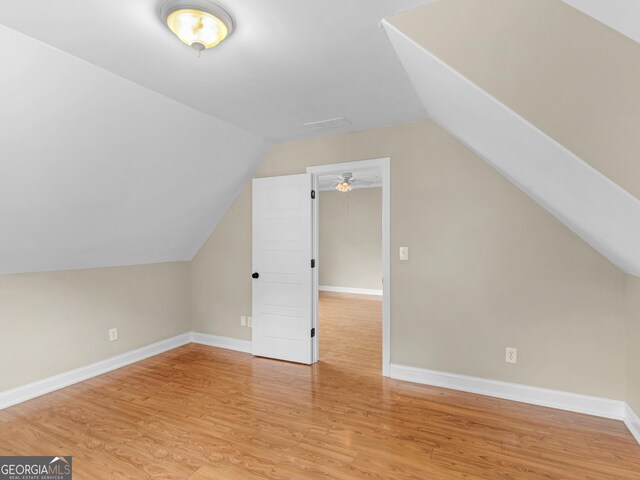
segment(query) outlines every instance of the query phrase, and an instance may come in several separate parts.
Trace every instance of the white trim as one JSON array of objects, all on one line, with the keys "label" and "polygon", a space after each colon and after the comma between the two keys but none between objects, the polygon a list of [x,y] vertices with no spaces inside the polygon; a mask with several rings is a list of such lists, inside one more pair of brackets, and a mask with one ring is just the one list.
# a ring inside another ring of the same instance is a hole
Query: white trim
[{"label": "white trim", "polygon": [[[354,173],[365,170],[379,169],[382,181],[382,255],[383,273],[382,338],[382,376],[390,376],[391,340],[391,213],[391,178],[390,157],[366,160],[308,167],[305,172],[313,174],[313,185],[316,190],[318,184],[317,179],[318,175],[337,174],[346,171]],[[313,285],[314,317],[313,316],[314,327],[318,333],[314,339],[314,362],[318,360],[319,350],[319,333],[317,322],[317,302],[319,282],[318,273],[319,269],[315,269]],[[320,263],[319,252],[319,238],[318,231],[319,220],[318,209],[314,204],[314,246],[314,257]],[[320,195],[316,195],[316,205],[319,201]]]},{"label": "white trim", "polygon": [[[389,376],[395,379],[484,395],[553,408],[620,420],[624,422],[631,433],[640,445],[640,419],[626,402],[578,394],[474,377],[394,364],[389,364]],[[189,332],[79,368],[9,390],[0,393],[0,410],[71,385],[86,380],[190,343],[194,343],[246,353],[251,353],[252,345],[251,341],[196,332]]]},{"label": "white trim", "polygon": [[[312,364],[316,363],[319,359],[320,354],[319,349],[319,329],[318,318],[319,292],[318,288],[319,284],[319,268],[314,268],[312,274],[312,327],[318,333],[312,340]],[[312,256],[315,260],[317,265],[321,261],[319,243],[319,224],[320,226],[319,211],[320,195],[316,193],[315,199],[312,203]],[[315,192],[319,192],[319,176],[312,173],[312,188]],[[306,172],[309,173],[308,167]]]},{"label": "white trim", "polygon": [[89,379],[179,347],[190,343],[194,343],[243,352],[251,354],[251,341],[194,332],[188,332],[91,364],[8,390],[0,393],[0,410],[51,392]]},{"label": "white trim", "polygon": [[626,273],[640,277],[640,200],[634,196],[476,85],[383,19],[383,25],[430,118],[499,172],[542,207]]},{"label": "white trim", "polygon": [[391,377],[396,379],[494,397],[591,415],[621,420],[625,420],[628,414],[626,402],[622,401],[548,389],[500,381],[424,369],[401,365],[391,364]]},{"label": "white trim", "polygon": [[131,364],[190,343],[191,339],[191,333],[185,333],[113,357],[85,366],[59,374],[5,391],[0,393],[0,410],[22,402],[83,381]]},{"label": "white trim", "polygon": [[341,293],[357,294],[366,295],[370,295],[383,296],[383,289],[370,289],[349,287],[329,286],[323,285],[319,285],[318,288],[321,291]]},{"label": "white trim", "polygon": [[627,403],[626,408],[624,422],[631,433],[640,445],[640,417],[635,413],[631,407]]},{"label": "white trim", "polygon": [[203,333],[191,332],[191,341],[194,343],[225,349],[248,353],[252,352],[252,341]]}]

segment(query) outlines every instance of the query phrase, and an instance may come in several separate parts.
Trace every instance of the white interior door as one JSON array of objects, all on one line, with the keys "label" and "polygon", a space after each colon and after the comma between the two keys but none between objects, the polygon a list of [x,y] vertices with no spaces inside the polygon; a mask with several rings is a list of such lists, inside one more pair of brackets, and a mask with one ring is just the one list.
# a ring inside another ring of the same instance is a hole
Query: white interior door
[{"label": "white interior door", "polygon": [[312,364],[312,317],[313,271],[311,263],[312,257],[312,174],[295,175],[254,179],[253,184],[253,319],[252,342],[254,355],[308,364]]}]

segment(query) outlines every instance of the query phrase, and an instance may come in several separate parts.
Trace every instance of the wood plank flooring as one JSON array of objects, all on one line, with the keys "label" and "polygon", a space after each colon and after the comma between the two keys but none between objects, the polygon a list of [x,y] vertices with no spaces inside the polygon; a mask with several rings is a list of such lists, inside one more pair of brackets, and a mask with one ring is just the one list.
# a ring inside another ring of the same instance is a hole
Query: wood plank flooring
[{"label": "wood plank flooring", "polygon": [[74,479],[280,479],[421,479],[470,479],[593,480],[640,479],[640,447],[620,422],[381,378],[381,304],[377,297],[323,294],[321,298],[320,338],[321,362],[311,367],[255,358],[250,355],[192,344],[16,406],[0,411],[0,455],[73,455]]}]

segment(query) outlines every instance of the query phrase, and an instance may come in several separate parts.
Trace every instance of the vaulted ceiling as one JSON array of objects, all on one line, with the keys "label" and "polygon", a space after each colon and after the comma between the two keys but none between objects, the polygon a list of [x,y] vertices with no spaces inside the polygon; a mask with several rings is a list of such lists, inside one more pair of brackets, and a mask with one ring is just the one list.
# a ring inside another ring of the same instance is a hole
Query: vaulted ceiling
[{"label": "vaulted ceiling", "polygon": [[[420,26],[411,30],[415,40],[425,49],[536,126],[598,170],[636,196],[640,198],[640,137],[637,133],[640,125],[640,44],[559,0],[438,0],[415,10],[414,15],[420,12]],[[615,12],[621,0],[597,1],[601,5],[607,4]],[[411,11],[399,16],[397,21],[411,21]],[[637,9],[640,3],[634,0]]]},{"label": "vaulted ceiling", "polygon": [[190,108],[0,25],[0,58],[4,66],[0,81],[0,273],[6,273],[134,264],[190,259],[207,237],[253,169],[258,165],[269,146],[262,138]]},{"label": "vaulted ceiling", "polygon": [[28,0],[0,3],[0,274],[8,273],[137,264],[191,259],[275,141],[328,133],[304,127],[303,123],[344,116],[351,122],[330,134],[416,120],[426,115],[379,22],[384,16],[422,2],[411,0],[361,0],[352,2],[301,0],[237,0],[227,6],[237,25],[230,39],[200,57],[173,36],[157,16],[160,0],[58,0]]},{"label": "vaulted ceiling", "polygon": [[280,141],[318,134],[303,124],[329,118],[346,117],[352,125],[342,131],[365,129],[424,118],[424,112],[380,25],[380,21],[388,15],[424,3],[429,0],[246,0],[220,1],[234,19],[235,27],[229,39],[200,57],[174,37],[159,18],[158,11],[164,0],[22,0],[0,4],[0,23],[46,43],[195,109],[274,141]]},{"label": "vaulted ceiling", "polygon": [[392,17],[385,25],[414,85],[431,117],[503,174],[586,241],[626,272],[640,276],[640,162],[637,156],[640,140],[636,133],[640,120],[640,45],[603,24],[556,0],[448,0],[433,3]]},{"label": "vaulted ceiling", "polygon": [[[402,20],[420,14],[419,27],[411,37],[436,63],[453,72],[557,145],[600,175],[635,201],[640,195],[640,134],[640,48],[635,20],[640,18],[637,0],[364,0],[342,1],[238,0],[224,3],[237,25],[230,39],[200,57],[171,35],[157,16],[161,0],[57,0],[25,0],[0,4],[0,209],[0,273],[7,273],[132,264],[191,259],[272,144],[285,140],[364,129],[414,121],[433,114],[445,124],[445,116],[427,100],[440,95],[434,83],[428,91],[407,74],[381,24],[381,19],[407,10],[393,21],[402,30]],[[601,251],[624,269],[628,249],[606,237]],[[313,130],[304,123],[345,116],[347,124],[328,131]],[[454,122],[447,128],[464,142],[467,132]],[[597,192],[582,205],[605,202]],[[576,232],[574,213],[562,220]],[[625,222],[619,211],[611,213],[618,223]],[[561,217],[544,199],[535,199]],[[582,236],[597,248],[589,234]],[[591,226],[605,232],[605,224]]]}]

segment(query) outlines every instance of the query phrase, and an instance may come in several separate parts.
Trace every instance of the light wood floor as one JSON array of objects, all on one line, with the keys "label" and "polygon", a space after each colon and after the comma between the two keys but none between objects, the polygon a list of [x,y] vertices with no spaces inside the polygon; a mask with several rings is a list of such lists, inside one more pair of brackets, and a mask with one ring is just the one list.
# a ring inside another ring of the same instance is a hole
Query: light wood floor
[{"label": "light wood floor", "polygon": [[607,480],[640,478],[640,448],[620,421],[619,422],[391,380],[380,376],[380,303],[377,298],[326,294],[321,298],[321,363],[310,367],[254,358],[249,355],[192,344],[0,412],[0,455],[73,455],[74,479],[170,478],[175,479],[468,479],[576,479]]}]

